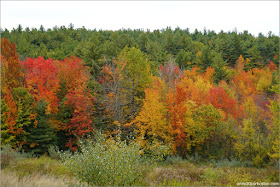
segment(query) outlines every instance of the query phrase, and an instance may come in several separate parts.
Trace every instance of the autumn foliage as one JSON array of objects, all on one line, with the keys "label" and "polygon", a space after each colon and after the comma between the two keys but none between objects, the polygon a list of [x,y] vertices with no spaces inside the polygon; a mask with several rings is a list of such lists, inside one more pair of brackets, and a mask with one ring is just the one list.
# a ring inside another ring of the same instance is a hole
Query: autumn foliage
[{"label": "autumn foliage", "polygon": [[59,86],[58,71],[57,67],[52,59],[47,59],[46,61],[43,57],[39,57],[34,59],[30,58],[27,58],[22,64],[25,70],[25,84],[29,92],[33,94],[37,102],[41,100],[45,100],[48,104],[48,112],[57,112],[58,108],[58,99],[56,93],[58,90]]},{"label": "autumn foliage", "polygon": [[[93,74],[87,64],[80,58],[73,56],[59,60],[47,59],[40,57],[20,60],[16,50],[16,45],[3,37],[1,45],[1,144],[10,144],[14,147],[21,147],[28,151],[42,147],[47,148],[39,141],[56,142],[60,149],[69,149],[77,151],[77,140],[91,136],[96,129],[104,130],[109,137],[114,138],[117,133],[121,133],[121,138],[130,141],[134,140],[139,142],[144,153],[151,153],[157,146],[163,145],[169,148],[168,154],[180,155],[185,158],[198,154],[204,158],[227,159],[237,158],[244,161],[249,161],[258,166],[262,166],[267,162],[276,163],[279,156],[279,68],[271,61],[260,66],[248,67],[257,62],[241,55],[237,59],[234,67],[230,67],[225,65],[222,70],[225,76],[220,76],[217,80],[217,73],[219,69],[216,64],[200,69],[206,65],[194,66],[188,69],[179,68],[174,59],[170,58],[151,72],[151,63],[140,50],[134,47],[126,47],[120,52],[120,56],[111,61],[106,59],[91,62],[93,67],[100,69],[99,74]],[[43,129],[49,135],[35,135]],[[103,62],[99,67],[94,65]],[[199,49],[198,55],[202,55]]]}]

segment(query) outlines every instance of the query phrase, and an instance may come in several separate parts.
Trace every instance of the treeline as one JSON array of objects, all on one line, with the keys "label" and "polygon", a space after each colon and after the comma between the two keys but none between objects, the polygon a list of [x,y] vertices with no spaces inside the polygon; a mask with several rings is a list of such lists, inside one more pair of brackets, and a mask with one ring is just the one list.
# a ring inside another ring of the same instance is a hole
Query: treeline
[{"label": "treeline", "polygon": [[[272,35],[255,37],[246,32],[242,33],[216,33],[208,31],[203,34],[199,32],[191,33],[186,30],[168,28],[162,31],[146,32],[140,30],[102,31],[88,31],[84,29],[74,29],[72,25],[68,28],[63,27],[45,31],[43,27],[38,31],[18,28],[9,33],[6,29],[1,36],[9,37],[1,39],[1,139],[2,145],[7,144],[40,154],[44,154],[50,145],[57,145],[59,149],[76,151],[78,139],[88,138],[97,130],[101,130],[109,137],[121,134],[122,139],[139,142],[145,154],[150,154],[164,147],[169,149],[169,154],[175,154],[185,157],[199,155],[206,159],[237,158],[244,161],[248,161],[258,166],[276,162],[279,157],[279,60],[278,37]],[[36,35],[38,40],[34,43]],[[21,42],[25,43],[25,48]]]},{"label": "treeline", "polygon": [[265,37],[261,32],[256,38],[246,30],[239,34],[237,31],[225,32],[222,31],[218,33],[206,29],[202,32],[196,30],[192,33],[187,29],[183,29],[177,28],[173,30],[169,27],[165,29],[150,31],[125,29],[116,31],[100,30],[88,30],[84,28],[73,29],[75,25],[71,24],[67,27],[63,26],[50,29],[46,29],[41,25],[40,29],[32,28],[24,28],[20,25],[11,31],[6,29],[1,33],[1,37],[4,37],[17,44],[17,50],[23,60],[27,57],[34,58],[41,56],[45,58],[49,58],[62,60],[73,55],[82,58],[87,65],[95,67],[95,71],[103,65],[97,61],[104,58],[110,59],[118,57],[121,51],[125,46],[138,48],[152,63],[154,69],[159,65],[163,65],[168,57],[173,56],[180,68],[190,68],[194,65],[198,66],[202,66],[204,70],[211,64],[216,53],[221,53],[223,60],[228,60],[229,65],[233,67],[236,61],[240,55],[251,60],[248,68],[251,69],[257,66],[267,64],[272,60],[277,66],[279,62],[279,37],[269,32]]}]

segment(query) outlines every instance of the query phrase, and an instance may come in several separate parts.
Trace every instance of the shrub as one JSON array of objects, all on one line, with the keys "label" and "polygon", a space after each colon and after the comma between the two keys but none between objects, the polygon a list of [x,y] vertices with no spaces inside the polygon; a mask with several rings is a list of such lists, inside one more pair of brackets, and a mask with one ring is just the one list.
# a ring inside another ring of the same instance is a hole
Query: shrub
[{"label": "shrub", "polygon": [[[141,154],[140,145],[133,142],[129,144],[125,141],[121,141],[119,137],[116,138],[116,140],[110,139],[106,141],[104,137],[100,133],[96,135],[96,141],[89,140],[85,141],[80,141],[80,151],[71,156],[69,155],[64,157],[64,161],[66,166],[71,170],[73,174],[80,183],[86,182],[89,186],[130,186],[139,183],[140,179],[144,174],[144,172],[148,169],[148,165],[142,163],[147,162],[147,159],[142,159]],[[149,160],[150,163],[155,160]]]}]

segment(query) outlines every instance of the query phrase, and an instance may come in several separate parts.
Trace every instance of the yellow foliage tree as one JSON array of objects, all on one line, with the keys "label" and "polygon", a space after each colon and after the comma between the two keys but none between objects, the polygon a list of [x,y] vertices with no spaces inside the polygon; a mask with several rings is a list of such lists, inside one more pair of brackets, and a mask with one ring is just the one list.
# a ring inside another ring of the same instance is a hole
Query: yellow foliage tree
[{"label": "yellow foliage tree", "polygon": [[166,105],[163,100],[161,96],[161,89],[158,89],[163,85],[158,82],[152,87],[154,88],[149,88],[145,89],[145,98],[143,102],[143,106],[139,114],[132,123],[136,126],[137,139],[140,143],[141,147],[148,149],[152,148],[152,145],[156,143],[161,142],[167,145],[171,144],[172,140],[170,133],[171,126],[167,122],[167,110]]},{"label": "yellow foliage tree", "polygon": [[269,107],[272,114],[271,119],[271,124],[269,128],[271,130],[270,139],[270,146],[268,147],[271,147],[270,152],[268,154],[273,161],[278,160],[279,160],[279,116],[279,101],[270,101],[271,105]]}]

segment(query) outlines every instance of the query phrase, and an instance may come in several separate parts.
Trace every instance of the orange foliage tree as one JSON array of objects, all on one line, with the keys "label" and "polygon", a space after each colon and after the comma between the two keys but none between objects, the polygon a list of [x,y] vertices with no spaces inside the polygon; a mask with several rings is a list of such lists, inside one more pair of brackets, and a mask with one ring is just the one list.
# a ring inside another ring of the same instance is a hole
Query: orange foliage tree
[{"label": "orange foliage tree", "polygon": [[240,113],[241,111],[239,109],[237,100],[235,99],[230,98],[227,92],[221,87],[214,87],[210,89],[207,99],[209,103],[210,105],[210,103],[216,108],[222,109],[225,113],[227,115],[229,115],[235,119],[239,118],[240,117]]},{"label": "orange foliage tree", "polygon": [[25,83],[29,92],[33,94],[36,101],[38,102],[42,100],[46,101],[48,105],[47,108],[47,112],[50,113],[56,113],[58,110],[58,99],[56,95],[58,91],[59,87],[59,82],[58,75],[57,77],[58,72],[57,68],[52,59],[45,60],[42,56],[37,58],[27,58],[22,64],[25,69]]},{"label": "orange foliage tree", "polygon": [[168,110],[168,120],[171,125],[172,128],[170,133],[174,138],[173,151],[178,154],[183,155],[186,153],[187,149],[187,137],[185,123],[185,117],[187,110],[186,103],[187,95],[187,91],[185,86],[181,83],[182,84],[177,84],[175,92],[174,93],[171,89],[169,92],[166,97],[166,101]]},{"label": "orange foliage tree", "polygon": [[66,147],[70,147],[74,151],[76,150],[77,146],[76,142],[78,137],[83,137],[88,134],[92,132],[94,128],[92,124],[92,120],[93,104],[95,100],[87,86],[87,82],[89,78],[89,74],[87,71],[85,66],[83,66],[81,59],[73,56],[71,58],[67,58],[63,60],[59,61],[54,61],[58,68],[57,77],[59,81],[59,89],[57,95],[60,100],[59,112],[57,116],[56,126],[57,130],[61,133],[65,135],[67,140],[65,141]]},{"label": "orange foliage tree", "polygon": [[23,130],[22,127],[17,127],[16,118],[17,120],[17,109],[16,102],[15,102],[11,93],[8,89],[7,92],[4,97],[5,98],[1,99],[1,142],[3,145],[6,144],[11,144],[12,146],[16,146],[21,142],[17,142],[16,140],[16,136],[21,135]]},{"label": "orange foliage tree", "polygon": [[21,66],[19,60],[19,56],[17,52],[16,51],[16,45],[15,43],[11,43],[7,38],[2,38],[1,41],[1,94],[5,93],[6,89],[12,90],[14,88],[21,86],[24,74],[23,74]]}]

